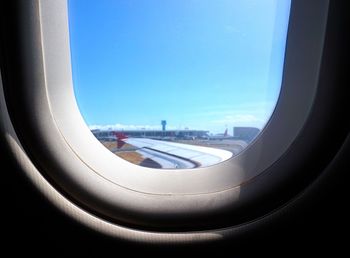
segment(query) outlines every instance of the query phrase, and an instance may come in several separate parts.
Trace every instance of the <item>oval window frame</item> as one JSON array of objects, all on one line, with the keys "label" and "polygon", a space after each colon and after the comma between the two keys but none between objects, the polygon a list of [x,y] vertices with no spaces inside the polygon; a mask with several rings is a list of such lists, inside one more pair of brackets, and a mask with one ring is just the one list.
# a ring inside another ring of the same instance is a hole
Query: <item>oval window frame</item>
[{"label": "oval window frame", "polygon": [[[157,170],[134,165],[116,157],[98,142],[87,127],[79,111],[74,94],[71,72],[67,7],[64,1],[53,2],[43,1],[40,5],[41,38],[43,50],[43,59],[45,74],[45,84],[47,99],[47,103],[40,102],[40,109],[46,110],[52,114],[44,115],[50,118],[61,135],[49,136],[55,139],[65,139],[66,143],[78,157],[82,161],[93,171],[108,180],[122,187],[147,194],[166,195],[173,194],[186,195],[205,194],[223,191],[236,187],[250,180],[264,171],[274,163],[287,150],[302,128],[311,108],[317,88],[318,72],[321,62],[321,55],[323,47],[322,32],[326,25],[325,20],[314,19],[310,23],[318,24],[318,30],[310,29],[302,36],[303,42],[309,44],[307,53],[301,53],[303,66],[299,69],[291,69],[287,67],[293,62],[302,61],[295,57],[295,51],[289,46],[298,46],[300,52],[300,45],[296,43],[289,44],[294,40],[292,27],[288,33],[285,67],[288,73],[284,73],[280,96],[274,112],[270,120],[262,132],[248,148],[238,155],[227,161],[209,167],[181,170]],[[323,15],[325,16],[327,9],[325,9]],[[295,66],[301,67],[300,63]],[[35,94],[32,99],[39,95]]]}]

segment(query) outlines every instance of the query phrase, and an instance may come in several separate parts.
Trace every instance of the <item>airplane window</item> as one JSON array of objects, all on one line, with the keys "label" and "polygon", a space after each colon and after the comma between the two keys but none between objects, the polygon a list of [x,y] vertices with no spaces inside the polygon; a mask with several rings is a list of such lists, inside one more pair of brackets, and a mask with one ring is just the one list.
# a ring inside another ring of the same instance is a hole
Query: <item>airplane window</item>
[{"label": "airplane window", "polygon": [[[342,91],[334,65],[343,50],[334,48],[341,40],[339,26],[334,11],[335,3],[327,1],[293,1],[169,0],[71,1],[41,0],[37,1],[14,1],[4,19],[6,26],[2,26],[0,96],[0,139],[22,173],[59,209],[89,228],[118,238],[153,243],[174,243],[205,242],[234,237],[255,227],[259,221],[269,221],[307,190],[306,185],[323,176],[322,171],[336,155],[336,150],[347,136],[346,126],[341,130],[330,125],[341,123],[342,117],[332,116],[347,108],[338,105]],[[330,139],[331,147],[323,150],[324,141],[333,130],[340,136]],[[322,164],[314,164],[321,156]],[[313,155],[320,148],[322,155]]]},{"label": "airplane window", "polygon": [[271,0],[266,1],[196,0],[140,0],[118,1],[108,0],[96,1],[77,0],[68,2],[71,57],[74,88],[77,103],[86,123],[96,138],[114,154],[130,162],[144,167],[171,169],[193,168],[210,166],[226,160],[239,153],[250,144],[264,127],[273,113],[281,87],[290,5],[290,0],[281,1]]}]

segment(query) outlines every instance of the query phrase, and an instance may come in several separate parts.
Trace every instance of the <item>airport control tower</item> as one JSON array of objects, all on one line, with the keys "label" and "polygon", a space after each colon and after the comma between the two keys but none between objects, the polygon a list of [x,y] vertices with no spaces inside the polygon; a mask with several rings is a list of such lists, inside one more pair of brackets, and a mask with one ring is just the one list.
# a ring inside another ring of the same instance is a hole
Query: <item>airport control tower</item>
[{"label": "airport control tower", "polygon": [[162,131],[165,131],[166,129],[166,124],[167,124],[166,120],[162,120],[161,123],[162,127]]}]

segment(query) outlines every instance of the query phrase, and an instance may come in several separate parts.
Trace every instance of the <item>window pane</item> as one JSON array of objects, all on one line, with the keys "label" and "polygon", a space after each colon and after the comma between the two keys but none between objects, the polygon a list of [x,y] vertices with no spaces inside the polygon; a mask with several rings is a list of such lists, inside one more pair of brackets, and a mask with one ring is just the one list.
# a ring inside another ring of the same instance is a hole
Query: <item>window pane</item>
[{"label": "window pane", "polygon": [[193,168],[213,165],[228,159],[242,151],[259,133],[267,123],[274,109],[280,92],[290,6],[290,0],[144,0],[68,0],[69,24],[74,90],[79,108],[88,126],[100,142],[118,156],[138,165],[155,168]]}]

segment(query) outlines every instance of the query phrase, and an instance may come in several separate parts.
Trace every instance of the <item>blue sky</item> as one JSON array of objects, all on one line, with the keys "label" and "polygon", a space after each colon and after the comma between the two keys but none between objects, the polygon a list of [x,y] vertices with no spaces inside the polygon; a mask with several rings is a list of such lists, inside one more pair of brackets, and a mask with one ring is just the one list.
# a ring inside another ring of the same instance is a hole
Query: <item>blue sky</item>
[{"label": "blue sky", "polygon": [[290,0],[122,0],[68,0],[68,7],[74,90],[79,108],[86,122],[91,128],[160,129],[160,120],[167,120],[168,129],[204,129],[217,134],[235,126],[253,126],[262,128],[272,113],[279,94],[282,76],[285,46],[290,6]]}]

